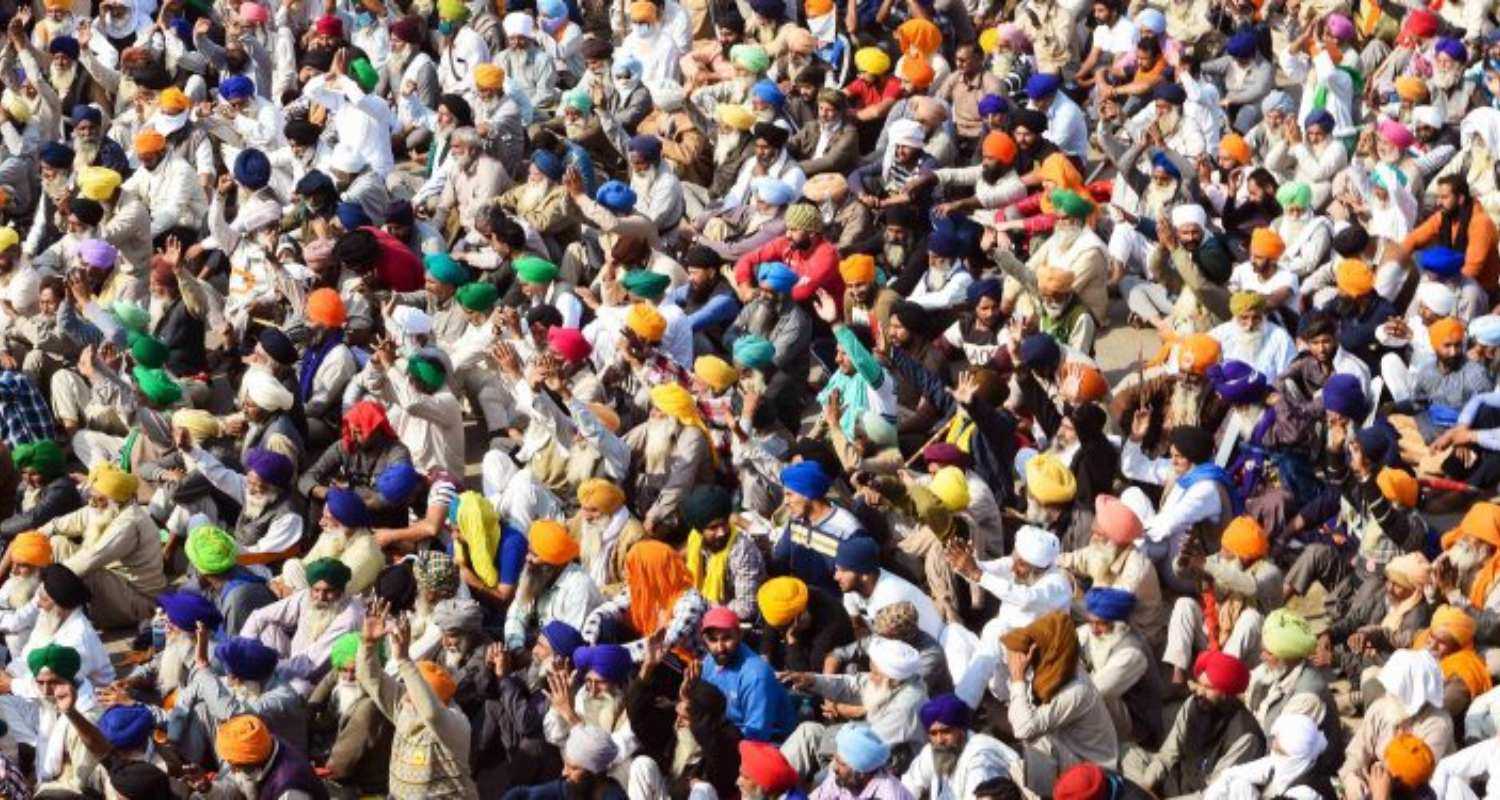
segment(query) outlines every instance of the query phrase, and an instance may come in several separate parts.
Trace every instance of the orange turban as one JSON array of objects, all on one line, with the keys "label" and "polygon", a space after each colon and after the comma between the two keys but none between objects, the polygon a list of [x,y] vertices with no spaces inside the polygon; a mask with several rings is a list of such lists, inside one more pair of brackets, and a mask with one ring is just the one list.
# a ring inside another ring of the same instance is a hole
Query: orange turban
[{"label": "orange turban", "polygon": [[443,704],[449,703],[457,691],[457,684],[448,670],[438,663],[428,660],[417,661],[416,666],[425,681]]},{"label": "orange turban", "polygon": [[902,53],[910,54],[914,48],[924,56],[929,56],[938,50],[942,43],[942,35],[940,29],[931,21],[919,18],[913,18],[901,24],[895,31],[895,38]]},{"label": "orange turban", "polygon": [[1478,571],[1472,580],[1469,595],[1471,604],[1476,607],[1484,607],[1491,587],[1500,576],[1500,505],[1490,502],[1479,502],[1472,505],[1456,527],[1443,534],[1441,544],[1446,551],[1467,535],[1498,550]]},{"label": "orange turban", "polygon": [[1074,283],[1074,275],[1070,270],[1061,268],[1053,268],[1042,264],[1036,270],[1035,275],[1040,291],[1045,294],[1061,294],[1072,291]]},{"label": "orange turban", "polygon": [[1408,472],[1399,468],[1385,467],[1377,474],[1377,484],[1385,498],[1389,501],[1408,509],[1415,508],[1419,499],[1419,485],[1415,478]]},{"label": "orange turban", "polygon": [[1383,753],[1383,760],[1390,775],[1408,789],[1417,789],[1427,784],[1435,770],[1436,762],[1435,754],[1424,740],[1411,732],[1403,731],[1391,738]]},{"label": "orange turban", "polygon": [[1477,626],[1476,620],[1463,610],[1450,605],[1443,605],[1434,611],[1428,629],[1433,633],[1441,633],[1463,649],[1473,644]]},{"label": "orange turban", "polygon": [[1462,344],[1465,337],[1465,328],[1462,322],[1453,317],[1446,317],[1433,322],[1428,328],[1429,340],[1434,350],[1451,343]]},{"label": "orange turban", "polygon": [[255,766],[263,764],[272,754],[274,739],[262,719],[252,715],[241,715],[229,719],[219,726],[216,736],[216,749],[220,758],[232,766]]},{"label": "orange turban", "polygon": [[163,152],[166,148],[166,139],[161,133],[152,128],[143,128],[134,138],[133,143],[136,153],[143,156]]},{"label": "orange turban", "polygon": [[1221,354],[1221,347],[1218,341],[1206,333],[1195,333],[1187,336],[1180,341],[1178,354],[1179,366],[1185,372],[1197,375],[1204,375],[1210,366],[1218,362]]},{"label": "orange turban", "polygon": [[1079,378],[1077,394],[1074,400],[1078,403],[1087,403],[1096,401],[1104,397],[1108,391],[1108,384],[1101,371],[1096,368],[1085,366],[1078,371]]},{"label": "orange turban", "polygon": [[843,259],[839,265],[840,274],[846,283],[867,283],[873,281],[876,275],[876,265],[873,257],[865,254],[856,254]]},{"label": "orange turban", "polygon": [[1222,548],[1241,559],[1251,561],[1263,558],[1269,553],[1269,538],[1261,525],[1249,515],[1234,518],[1225,529],[1221,538]]},{"label": "orange turban", "polygon": [[578,488],[577,495],[580,504],[586,504],[604,513],[614,513],[625,503],[625,494],[619,486],[607,480],[600,478],[591,478],[581,483]]},{"label": "orange turban", "polygon": [[542,562],[555,566],[564,566],[579,556],[580,548],[578,542],[571,537],[565,527],[557,521],[544,519],[533,522],[528,535],[530,549]]},{"label": "orange turban", "polygon": [[190,100],[180,88],[170,87],[161,92],[158,96],[158,106],[164,112],[173,115],[186,111],[190,106]]},{"label": "orange turban", "polygon": [[476,89],[497,89],[503,86],[505,75],[504,70],[495,64],[487,63],[482,63],[475,66],[473,76]]},{"label": "orange turban", "polygon": [[11,557],[14,562],[34,567],[44,567],[50,565],[53,560],[49,537],[44,534],[34,531],[18,534],[14,539],[10,548]]},{"label": "orange turban", "polygon": [[1374,290],[1374,273],[1367,263],[1354,259],[1344,259],[1338,264],[1335,275],[1337,288],[1343,293],[1355,298],[1361,297]]},{"label": "orange turban", "polygon": [[631,21],[638,23],[655,23],[658,18],[658,12],[656,6],[652,3],[645,0],[638,0],[629,5],[628,12]]},{"label": "orange turban", "polygon": [[654,306],[643,302],[639,302],[632,305],[626,316],[625,322],[628,328],[641,338],[650,343],[658,343],[662,341],[667,325],[666,320]]},{"label": "orange turban", "polygon": [[1251,237],[1250,248],[1251,255],[1258,258],[1279,259],[1286,249],[1285,241],[1273,229],[1261,227],[1254,230]]},{"label": "orange turban", "polygon": [[1424,81],[1417,77],[1408,75],[1398,78],[1395,82],[1395,89],[1398,96],[1402,101],[1413,103],[1425,102],[1429,97],[1428,89]]},{"label": "orange turban", "polygon": [[1236,133],[1229,133],[1222,138],[1219,145],[1219,152],[1221,156],[1232,160],[1241,166],[1249,164],[1252,154],[1249,146],[1245,139]]},{"label": "orange turban", "polygon": [[924,56],[914,53],[908,55],[904,58],[898,71],[900,76],[919,89],[924,89],[930,86],[935,77],[935,72]]},{"label": "orange turban", "polygon": [[997,161],[1007,166],[1013,164],[1018,152],[1018,148],[1013,138],[1006,132],[997,130],[987,134],[982,143],[982,154],[985,159]]},{"label": "orange turban", "polygon": [[805,13],[807,17],[820,17],[832,12],[835,9],[832,0],[805,0],[804,7]]},{"label": "orange turban", "polygon": [[311,322],[330,328],[339,328],[345,324],[347,317],[343,300],[336,290],[329,288],[322,288],[313,292],[308,296],[306,308],[306,318]]}]

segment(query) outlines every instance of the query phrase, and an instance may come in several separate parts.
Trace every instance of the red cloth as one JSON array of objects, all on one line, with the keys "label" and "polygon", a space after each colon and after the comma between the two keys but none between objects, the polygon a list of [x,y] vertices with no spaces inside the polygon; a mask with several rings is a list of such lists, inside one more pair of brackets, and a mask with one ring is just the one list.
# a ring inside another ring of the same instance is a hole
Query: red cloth
[{"label": "red cloth", "polygon": [[741,773],[768,795],[777,795],[788,791],[796,787],[799,781],[798,774],[776,746],[769,743],[747,740],[742,740],[739,745],[740,766]]},{"label": "red cloth", "polygon": [[367,441],[375,432],[383,433],[391,439],[396,439],[397,435],[390,423],[383,407],[374,401],[364,400],[352,405],[344,416],[341,428],[341,442],[345,452],[353,453],[356,449],[353,434],[358,432],[362,441]]},{"label": "red cloth", "polygon": [[547,336],[550,349],[567,362],[577,362],[589,357],[592,348],[579,329],[556,326],[549,329]]},{"label": "red cloth", "polygon": [[1198,656],[1193,667],[1194,677],[1205,681],[1211,688],[1228,695],[1238,695],[1244,692],[1248,685],[1249,671],[1239,659],[1221,651],[1205,651]]},{"label": "red cloth", "polygon": [[810,302],[819,288],[827,290],[837,302],[842,302],[845,285],[838,268],[838,253],[832,244],[820,236],[812,248],[805,250],[793,249],[786,237],[782,236],[741,257],[735,267],[735,279],[738,284],[752,284],[757,265],[769,262],[784,262],[798,274],[800,280],[791,290],[791,297],[798,302]]},{"label": "red cloth", "polygon": [[373,267],[378,288],[387,288],[393,291],[405,292],[416,291],[423,288],[425,283],[424,270],[420,256],[404,244],[381,228],[370,226],[363,228],[373,233],[378,240],[382,254]]},{"label": "red cloth", "polygon": [[850,108],[856,110],[885,101],[900,99],[902,91],[900,80],[893,75],[887,74],[874,84],[867,82],[862,78],[857,78],[845,88],[845,93],[850,99]]},{"label": "red cloth", "polygon": [[1053,795],[1054,800],[1098,800],[1106,795],[1107,780],[1103,769],[1095,763],[1080,763],[1063,772],[1054,784]]}]

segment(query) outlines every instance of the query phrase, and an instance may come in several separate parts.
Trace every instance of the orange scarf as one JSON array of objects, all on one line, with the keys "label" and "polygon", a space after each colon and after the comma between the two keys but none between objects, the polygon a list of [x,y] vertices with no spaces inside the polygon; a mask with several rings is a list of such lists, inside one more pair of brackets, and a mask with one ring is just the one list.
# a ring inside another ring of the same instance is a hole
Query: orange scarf
[{"label": "orange scarf", "polygon": [[1034,645],[1037,650],[1033,663],[1032,689],[1040,702],[1045,703],[1051,700],[1077,672],[1078,640],[1075,626],[1065,612],[1055,612],[1041,617],[1025,627],[1011,631],[1001,638],[1006,650],[1025,653]]},{"label": "orange scarf", "polygon": [[1455,652],[1441,660],[1440,667],[1445,680],[1455,678],[1460,679],[1468,689],[1471,698],[1477,697],[1492,688],[1493,684],[1485,661],[1470,647]]},{"label": "orange scarf", "polygon": [[670,621],[675,605],[682,593],[693,586],[693,579],[682,556],[670,546],[661,541],[645,540],[633,546],[627,554],[625,564],[625,581],[630,593],[629,618],[640,637],[650,637]]}]

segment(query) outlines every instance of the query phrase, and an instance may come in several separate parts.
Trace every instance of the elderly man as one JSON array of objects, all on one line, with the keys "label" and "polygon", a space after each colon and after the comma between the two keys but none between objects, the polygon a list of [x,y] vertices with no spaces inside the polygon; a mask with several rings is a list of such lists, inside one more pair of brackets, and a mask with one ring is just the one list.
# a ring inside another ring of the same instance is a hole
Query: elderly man
[{"label": "elderly man", "polygon": [[563,776],[557,780],[533,786],[512,787],[501,800],[550,800],[554,798],[573,796],[593,797],[602,800],[625,800],[627,794],[610,775],[610,766],[618,759],[619,748],[607,731],[595,725],[578,725],[571,730],[562,746]]},{"label": "elderly man", "polygon": [[902,783],[914,797],[932,800],[957,800],[976,796],[976,788],[987,781],[1007,775],[1021,759],[1013,750],[989,735],[970,732],[973,710],[955,695],[947,694],[931,699],[921,707],[919,715],[928,737],[927,744],[911,763],[902,777]]},{"label": "elderly man", "polygon": [[[78,651],[65,645],[53,644],[31,651],[24,664],[29,671],[27,692],[30,698],[28,725],[35,725],[35,773],[39,790],[82,791],[86,777],[93,772],[110,747],[94,725],[100,710],[86,680],[79,675],[81,661]],[[25,728],[16,729],[14,715],[7,714],[13,725],[11,732],[20,742]]]},{"label": "elderly man", "polygon": [[314,736],[332,734],[324,764],[329,782],[363,794],[383,794],[387,791],[393,728],[373,700],[364,691],[357,678],[355,661],[362,638],[360,633],[350,632],[342,635],[335,643],[330,656],[331,668],[309,697],[310,727]]},{"label": "elderly man", "polygon": [[859,719],[890,748],[900,749],[908,758],[922,747],[926,737],[917,712],[928,697],[920,672],[920,656],[914,648],[903,642],[887,639],[874,639],[869,647],[870,671],[852,675],[792,673],[785,678],[792,687],[823,699],[829,722],[802,722],[783,745],[783,752],[802,775],[817,774],[830,736],[843,736],[843,730],[851,726],[842,721]]},{"label": "elderly man", "polygon": [[1217,612],[1215,620],[1207,621],[1201,599],[1195,596],[1179,597],[1173,607],[1163,660],[1172,667],[1172,683],[1185,685],[1197,653],[1205,648],[1229,653],[1248,665],[1256,663],[1261,646],[1260,631],[1266,615],[1282,605],[1283,574],[1270,557],[1270,540],[1262,526],[1251,517],[1241,516],[1231,521],[1220,536],[1220,551],[1206,556],[1198,546],[1185,553],[1178,563],[1180,574],[1194,579],[1213,593]]},{"label": "elderly man", "polygon": [[1132,629],[1127,621],[1134,609],[1135,597],[1127,591],[1104,587],[1093,587],[1084,596],[1084,625],[1079,627],[1080,659],[1108,709],[1120,741],[1137,741],[1150,748],[1159,742],[1164,732],[1161,710],[1164,695],[1162,682],[1154,665],[1155,653],[1138,632]]},{"label": "elderly man", "polygon": [[1235,360],[1248,363],[1263,375],[1280,375],[1286,370],[1297,355],[1297,348],[1291,335],[1281,326],[1266,319],[1266,300],[1264,295],[1251,291],[1239,291],[1230,296],[1229,307],[1233,319],[1217,326],[1209,332],[1221,345],[1222,360]]},{"label": "elderly man", "polygon": [[214,750],[225,767],[211,783],[203,778],[194,787],[199,796],[214,798],[266,796],[272,800],[303,800],[326,793],[310,762],[297,745],[286,741],[273,733],[264,720],[252,715],[241,715],[226,720],[216,729]]},{"label": "elderly man", "polygon": [[607,732],[617,746],[617,756],[609,767],[611,775],[624,783],[634,777],[632,762],[636,759],[640,745],[627,710],[626,690],[634,670],[629,652],[620,645],[600,645],[575,649],[572,663],[583,678],[582,685],[575,691],[562,670],[564,665],[555,662],[547,677],[548,695],[551,703],[543,723],[546,740],[561,748],[573,731],[581,727],[596,727]]},{"label": "elderly man", "polygon": [[305,681],[326,666],[333,643],[343,633],[357,629],[365,613],[365,606],[359,598],[346,595],[345,590],[352,576],[352,571],[339,560],[324,558],[306,564],[304,568],[307,587],[251,613],[242,630],[243,636],[261,641],[277,651],[284,660],[281,666],[282,674],[289,679]]},{"label": "elderly man", "polygon": [[552,520],[538,520],[529,528],[526,564],[514,599],[508,608],[504,629],[504,643],[508,650],[522,649],[543,628],[553,621],[560,621],[579,629],[589,615],[603,600],[599,588],[578,560],[580,548],[564,526]]},{"label": "elderly man", "polygon": [[66,472],[65,457],[61,448],[53,441],[42,440],[18,445],[11,449],[12,462],[21,475],[20,502],[14,513],[0,522],[0,536],[13,537],[25,531],[32,531],[63,515],[79,509],[84,502],[77,486]]},{"label": "elderly man", "polygon": [[[1002,268],[1011,278],[1007,286],[1006,297],[1012,304],[1021,287],[1027,287],[1041,302],[1035,311],[1040,317],[1055,311],[1050,326],[1069,335],[1057,337],[1063,341],[1071,340],[1073,331],[1064,324],[1066,305],[1058,307],[1059,298],[1066,299],[1070,293],[1077,296],[1097,324],[1107,319],[1108,256],[1106,243],[1085,222],[1095,208],[1090,200],[1071,190],[1055,189],[1049,199],[1059,215],[1053,231],[1040,246],[1035,248],[1024,266],[1008,249],[1008,239],[1003,240],[997,257]],[[1060,292],[1063,282],[1057,270],[1072,276],[1068,292]]]},{"label": "elderly man", "polygon": [[[292,554],[302,539],[306,502],[291,488],[296,466],[286,455],[266,449],[252,448],[242,456],[247,470],[242,474],[226,467],[212,454],[198,445],[187,430],[178,430],[179,449],[185,454],[185,468],[196,470],[216,489],[240,505],[241,511],[236,520],[233,533],[236,544],[243,554],[254,554],[257,563],[278,563]],[[170,549],[175,543],[174,539],[167,544]]]},{"label": "elderly man", "polygon": [[903,800],[911,795],[890,768],[893,748],[869,726],[861,723],[853,723],[843,727],[835,738],[833,760],[823,780],[809,796],[813,800],[852,800],[877,797]]},{"label": "elderly man", "polygon": [[244,714],[255,714],[280,739],[300,749],[306,746],[307,722],[303,698],[288,684],[272,681],[279,660],[276,651],[254,640],[237,637],[225,638],[214,647],[212,655],[225,674],[216,673],[210,660],[209,631],[195,630],[193,661],[186,681],[167,716],[167,727],[174,735],[185,756],[197,762],[212,757],[212,734],[230,718]]},{"label": "elderly man", "polygon": [[34,531],[17,534],[9,546],[6,555],[11,569],[0,588],[0,628],[3,632],[6,649],[11,653],[21,652],[34,627],[36,620],[28,610],[41,586],[41,571],[53,563],[50,543],[45,535]]},{"label": "elderly man", "polygon": [[1229,318],[1228,293],[1223,287],[1232,272],[1232,259],[1222,240],[1210,233],[1206,211],[1200,205],[1177,205],[1170,213],[1170,224],[1157,227],[1157,246],[1152,248],[1147,261],[1147,274],[1156,276],[1155,282],[1146,282],[1131,278],[1121,282],[1122,292],[1126,294],[1131,313],[1159,329],[1181,331],[1205,330]]},{"label": "elderly man", "polygon": [[1125,477],[1164,486],[1161,508],[1145,527],[1145,551],[1156,565],[1158,577],[1171,587],[1183,585],[1175,579],[1176,569],[1172,561],[1190,540],[1196,543],[1207,541],[1231,519],[1236,509],[1236,492],[1226,473],[1212,461],[1214,440],[1204,429],[1186,425],[1173,428],[1170,435],[1170,458],[1150,459],[1140,449],[1150,425],[1151,410],[1142,408],[1135,412],[1129,438],[1122,449],[1121,472]]}]

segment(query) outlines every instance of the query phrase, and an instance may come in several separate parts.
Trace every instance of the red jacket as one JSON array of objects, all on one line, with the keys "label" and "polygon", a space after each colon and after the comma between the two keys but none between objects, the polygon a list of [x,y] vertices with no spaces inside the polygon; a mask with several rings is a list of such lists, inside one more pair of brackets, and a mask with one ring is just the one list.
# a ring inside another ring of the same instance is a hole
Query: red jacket
[{"label": "red jacket", "polygon": [[752,284],[757,265],[770,262],[784,262],[801,277],[790,293],[797,302],[811,302],[818,289],[825,289],[841,304],[844,291],[844,283],[838,267],[838,253],[834,246],[820,236],[813,247],[805,251],[792,248],[788,239],[783,235],[740,258],[735,267],[735,281],[740,284]]},{"label": "red jacket", "polygon": [[425,277],[422,259],[406,245],[381,228],[375,227],[368,227],[378,240],[382,253],[373,268],[378,284],[393,291],[409,292],[421,289],[425,284]]}]

